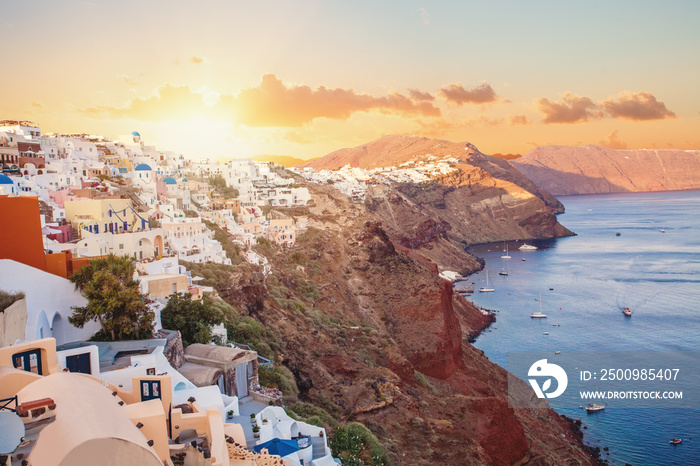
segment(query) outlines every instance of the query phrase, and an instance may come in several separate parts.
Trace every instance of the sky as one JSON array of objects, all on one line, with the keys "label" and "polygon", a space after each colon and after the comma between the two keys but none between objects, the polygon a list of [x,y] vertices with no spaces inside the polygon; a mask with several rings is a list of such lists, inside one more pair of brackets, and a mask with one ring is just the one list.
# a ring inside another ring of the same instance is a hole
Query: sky
[{"label": "sky", "polygon": [[523,153],[544,144],[580,145],[598,144],[617,149],[658,148],[700,149],[700,37],[698,1],[468,1],[308,1],[268,0],[248,1],[63,0],[5,0],[2,6],[0,29],[3,33],[4,66],[0,75],[0,119],[27,119],[40,125],[43,132],[90,133],[114,138],[138,130],[145,142],[192,157],[231,158],[265,154],[290,155],[306,159],[394,134],[473,142],[483,153]]}]

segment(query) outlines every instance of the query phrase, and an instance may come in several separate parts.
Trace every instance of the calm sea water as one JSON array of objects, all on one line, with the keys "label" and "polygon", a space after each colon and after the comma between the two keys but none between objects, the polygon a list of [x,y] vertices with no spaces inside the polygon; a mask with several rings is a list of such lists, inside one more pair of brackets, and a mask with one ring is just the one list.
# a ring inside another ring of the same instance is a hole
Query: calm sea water
[{"label": "calm sea water", "polygon": [[[518,251],[521,242],[509,243],[510,261],[501,259],[503,245],[478,246],[469,251],[484,259],[494,293],[476,293],[470,298],[478,306],[497,311],[497,321],[475,343],[491,360],[507,368],[507,352],[512,351],[631,351],[700,350],[700,191],[569,196],[559,197],[567,212],[559,216],[560,222],[578,235],[574,237],[530,242],[540,249],[536,251]],[[700,410],[628,409],[606,408],[604,412],[588,415],[576,406],[559,406],[551,404],[558,412],[582,421],[586,427],[584,440],[591,445],[610,448],[602,454],[611,464],[656,465],[700,465]],[[470,277],[477,289],[487,283],[485,270]],[[547,319],[530,319],[529,314],[539,309],[539,296]],[[632,318],[625,318],[619,310],[627,305],[633,310]],[[668,442],[673,436],[683,438],[683,444],[671,447]],[[510,275],[500,276],[499,271],[506,266]]]}]

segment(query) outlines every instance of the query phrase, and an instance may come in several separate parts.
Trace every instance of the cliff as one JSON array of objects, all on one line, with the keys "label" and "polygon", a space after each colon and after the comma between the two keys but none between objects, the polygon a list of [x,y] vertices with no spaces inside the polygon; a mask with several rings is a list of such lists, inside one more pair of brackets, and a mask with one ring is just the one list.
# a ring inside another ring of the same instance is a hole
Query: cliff
[{"label": "cliff", "polygon": [[700,189],[700,151],[690,151],[671,149],[615,150],[593,145],[575,147],[550,145],[537,148],[510,162],[540,188],[557,195],[676,190]]},{"label": "cliff", "polygon": [[[521,239],[562,237],[573,234],[557,222],[555,214],[563,211],[563,205],[549,193],[539,188],[506,161],[483,154],[474,145],[417,137],[387,136],[361,146],[339,150],[304,165],[320,169],[335,169],[347,165],[368,169],[391,166],[409,166],[447,157],[454,159],[451,172],[433,177],[431,181],[419,184],[409,183],[377,184],[369,189],[366,200],[369,209],[383,221],[384,228],[400,243],[412,249],[423,248],[426,255],[443,258],[436,261],[444,266],[454,266],[454,261],[445,259],[454,255],[448,243],[463,245]],[[440,251],[431,252],[436,246]]]},{"label": "cliff", "polygon": [[468,343],[468,336],[488,325],[490,318],[454,292],[450,284],[436,276],[437,265],[414,247],[428,239],[456,255],[464,252],[447,249],[442,222],[429,220],[408,235],[392,237],[382,224],[381,208],[373,212],[368,204],[352,203],[328,185],[307,185],[313,194],[314,205],[285,211],[307,225],[294,248],[282,250],[262,240],[253,248],[268,259],[273,272],[265,277],[246,264],[227,268],[228,279],[215,283],[220,294],[243,315],[262,324],[277,365],[291,370],[299,394],[285,397],[291,409],[312,411],[295,401],[308,402],[324,423],[358,421],[368,427],[386,449],[390,460],[398,465],[533,464],[597,464],[582,445],[575,425],[548,409],[514,410],[507,406],[507,373]]}]

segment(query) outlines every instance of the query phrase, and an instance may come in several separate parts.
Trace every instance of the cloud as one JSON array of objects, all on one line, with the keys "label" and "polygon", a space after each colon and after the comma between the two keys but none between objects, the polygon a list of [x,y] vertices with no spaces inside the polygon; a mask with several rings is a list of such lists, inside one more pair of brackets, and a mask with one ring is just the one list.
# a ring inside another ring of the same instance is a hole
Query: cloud
[{"label": "cloud", "polygon": [[600,145],[607,147],[611,149],[622,150],[627,149],[627,145],[624,141],[619,138],[618,130],[614,130],[608,137],[603,140],[599,141]]},{"label": "cloud", "polygon": [[163,85],[151,96],[133,99],[121,107],[100,105],[80,110],[84,115],[94,118],[132,118],[144,121],[177,120],[206,115],[214,118],[237,122],[250,127],[296,127],[304,125],[318,118],[346,120],[356,112],[377,111],[381,113],[402,116],[416,116],[431,117],[440,116],[440,110],[430,102],[417,100],[399,93],[391,93],[385,96],[377,96],[359,93],[352,89],[330,89],[322,86],[316,89],[303,85],[298,86],[286,85],[273,74],[264,75],[259,86],[242,90],[237,94],[220,94],[208,89],[193,91],[187,86],[177,86],[167,83]]},{"label": "cloud", "polygon": [[429,92],[421,91],[417,89],[409,89],[408,92],[409,92],[409,96],[415,100],[420,101],[434,101],[435,97],[430,93]]},{"label": "cloud", "polygon": [[218,107],[221,111],[234,113],[239,122],[248,126],[262,127],[266,126],[289,127],[300,126],[322,117],[333,119],[348,119],[353,113],[373,110],[401,115],[439,116],[441,111],[430,102],[416,102],[403,94],[395,93],[380,97],[357,93],[354,89],[328,88],[322,86],[315,89],[305,85],[286,85],[272,73],[263,76],[260,84],[256,87],[243,90],[237,95],[221,96]]},{"label": "cloud", "polygon": [[668,109],[664,103],[657,100],[655,96],[649,92],[642,91],[637,93],[627,92],[621,92],[616,99],[611,99],[601,102],[601,106],[614,118],[642,121],[645,120],[655,120],[669,118],[676,118],[676,114]]},{"label": "cloud", "polygon": [[189,60],[189,62],[196,64],[202,64],[206,61],[206,57],[194,56],[192,56]]},{"label": "cloud", "polygon": [[193,91],[187,86],[176,86],[166,83],[159,88],[154,95],[144,98],[135,98],[123,106],[96,106],[81,110],[84,115],[94,118],[131,118],[143,121],[152,121],[186,119],[198,114],[209,112],[202,95]]},{"label": "cloud", "polygon": [[587,97],[583,97],[572,93],[565,93],[563,96],[563,102],[553,102],[546,98],[542,98],[537,100],[540,112],[544,114],[543,123],[574,123],[591,119],[598,119],[604,117],[597,104]]},{"label": "cloud", "polygon": [[429,18],[429,14],[425,8],[418,8],[417,10],[421,18],[421,22],[425,25],[430,24]]},{"label": "cloud", "polygon": [[588,97],[579,96],[570,92],[563,95],[563,102],[553,102],[546,98],[536,100],[540,111],[544,116],[543,123],[574,123],[609,117],[639,121],[672,118],[676,118],[676,114],[671,111],[650,92],[642,91],[635,93],[626,91],[619,94],[617,99],[613,98],[597,103]]},{"label": "cloud", "polygon": [[525,125],[529,125],[533,123],[528,119],[526,115],[513,115],[509,117],[511,126]]},{"label": "cloud", "polygon": [[449,103],[454,103],[461,106],[466,103],[483,104],[494,102],[499,98],[491,86],[484,81],[481,85],[471,88],[466,88],[460,83],[454,83],[441,88],[438,93],[442,97]]}]

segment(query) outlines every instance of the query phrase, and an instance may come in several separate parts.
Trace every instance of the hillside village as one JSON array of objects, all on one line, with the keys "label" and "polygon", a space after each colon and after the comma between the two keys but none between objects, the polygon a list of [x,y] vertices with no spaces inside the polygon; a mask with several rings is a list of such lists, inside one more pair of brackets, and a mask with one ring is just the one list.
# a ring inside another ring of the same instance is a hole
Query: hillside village
[{"label": "hillside village", "polygon": [[[99,442],[106,455],[132,459],[134,464],[315,464],[334,464],[324,428],[294,420],[280,407],[282,391],[259,386],[257,366],[273,364],[245,345],[229,343],[223,323],[211,327],[212,340],[225,346],[194,344],[184,346],[179,332],[161,328],[160,312],[176,293],[200,301],[214,291],[182,264],[230,264],[241,257],[269,273],[265,258],[246,248],[261,238],[285,248],[293,247],[300,227],[292,218],[269,208],[305,206],[312,200],[308,189],[296,186],[293,178],[282,176],[270,163],[236,160],[226,163],[187,160],[182,156],[146,145],[137,131],[115,140],[89,135],[44,135],[39,127],[31,122],[4,121],[0,123],[0,214],[5,231],[0,254],[0,289],[9,300],[0,312],[0,406],[20,414],[26,432],[14,452],[0,452],[0,464],[62,464],[93,464],[93,457],[85,456],[91,442]],[[104,342],[88,341],[100,327],[94,320],[79,328],[68,322],[74,307],[86,305],[87,300],[68,278],[95,259],[111,255],[132,257],[140,291],[147,300],[156,333],[149,339]],[[287,450],[257,448],[281,437]],[[75,431],[68,445],[60,432]],[[72,377],[64,372],[86,374],[90,377]],[[78,402],[72,394],[85,394]],[[56,448],[62,456],[56,463]]]}]

